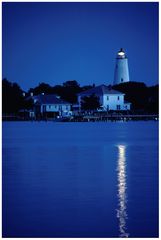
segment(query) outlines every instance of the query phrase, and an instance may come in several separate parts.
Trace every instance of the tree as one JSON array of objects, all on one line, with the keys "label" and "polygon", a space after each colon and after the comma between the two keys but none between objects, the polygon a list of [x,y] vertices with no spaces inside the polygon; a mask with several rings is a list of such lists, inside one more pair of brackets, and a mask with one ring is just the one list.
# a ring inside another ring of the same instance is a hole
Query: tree
[{"label": "tree", "polygon": [[24,99],[23,108],[23,109],[27,109],[28,110],[33,109],[34,103],[33,99],[31,98],[27,99]]},{"label": "tree", "polygon": [[93,85],[86,85],[81,87],[81,92],[84,91],[88,90],[94,87],[94,83]]},{"label": "tree", "polygon": [[145,108],[145,106],[148,101],[148,93],[147,88],[145,84],[141,82],[125,82],[127,83],[122,83],[118,85],[113,86],[112,88],[121,92],[125,93],[125,100],[126,100],[132,103],[132,108],[135,110],[144,110]]},{"label": "tree", "polygon": [[112,88],[121,92],[125,93],[125,100],[126,100],[132,103],[132,106],[133,110],[140,110],[151,113],[158,113],[159,94],[159,90],[158,92],[159,87],[158,85],[150,87],[148,87],[142,82],[128,82],[126,83],[122,83],[118,85],[113,86]]},{"label": "tree", "polygon": [[71,103],[76,103],[77,101],[77,95],[80,91],[81,93],[81,88],[79,84],[78,84],[76,80],[71,80],[69,81],[65,81],[67,82],[63,83],[62,92],[62,99],[67,101]]},{"label": "tree", "polygon": [[74,87],[79,88],[80,86],[76,80],[69,80],[63,83],[64,88],[65,87]]},{"label": "tree", "polygon": [[3,79],[2,84],[2,112],[5,113],[9,113],[7,114],[13,113],[17,113],[22,107],[23,109],[24,98],[22,93],[23,93],[22,89],[20,87],[17,83],[12,83],[7,80],[8,79]]},{"label": "tree", "polygon": [[81,109],[86,110],[95,110],[100,107],[99,97],[95,96],[97,95],[91,94],[93,95],[83,97],[81,101]]},{"label": "tree", "polygon": [[148,102],[146,106],[146,111],[152,113],[158,113],[159,111],[159,85],[154,85],[156,86],[148,87]]},{"label": "tree", "polygon": [[33,92],[34,95],[37,95],[43,93],[49,94],[52,93],[52,87],[48,84],[42,82],[41,84],[40,82],[38,86],[34,88],[30,88],[28,92],[29,93]]}]

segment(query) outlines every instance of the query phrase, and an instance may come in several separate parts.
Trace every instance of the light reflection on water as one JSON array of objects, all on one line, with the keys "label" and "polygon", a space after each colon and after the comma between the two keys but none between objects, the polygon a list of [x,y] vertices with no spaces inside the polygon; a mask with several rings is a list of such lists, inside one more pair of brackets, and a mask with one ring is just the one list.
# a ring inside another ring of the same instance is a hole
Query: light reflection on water
[{"label": "light reflection on water", "polygon": [[119,237],[127,237],[130,235],[127,232],[126,220],[128,216],[127,213],[127,205],[126,207],[127,201],[127,195],[126,191],[127,187],[126,178],[126,158],[125,154],[126,150],[126,146],[124,145],[118,145],[118,153],[117,172],[117,183],[118,181],[117,188],[118,192],[117,197],[118,195],[118,201],[117,216],[119,223]]},{"label": "light reflection on water", "polygon": [[46,122],[7,122],[3,123],[3,214],[3,237],[28,238],[105,238],[122,237],[153,238],[158,237],[158,123],[147,121],[146,124],[140,121],[136,122],[129,121],[125,123],[102,123],[63,123],[65,124]]}]

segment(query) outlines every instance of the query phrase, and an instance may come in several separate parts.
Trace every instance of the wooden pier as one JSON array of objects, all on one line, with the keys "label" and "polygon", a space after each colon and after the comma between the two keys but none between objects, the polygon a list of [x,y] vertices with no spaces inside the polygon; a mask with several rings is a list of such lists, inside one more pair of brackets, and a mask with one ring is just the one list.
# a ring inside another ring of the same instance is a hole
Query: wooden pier
[{"label": "wooden pier", "polygon": [[104,115],[98,114],[84,115],[80,114],[82,115],[60,118],[34,118],[15,116],[3,116],[2,119],[4,121],[45,121],[64,122],[96,122],[103,121],[101,122],[114,121],[140,121],[138,120],[146,121],[151,120],[158,121],[159,119],[159,115],[155,114],[108,114]]},{"label": "wooden pier", "polygon": [[152,115],[154,114],[149,115],[145,114],[146,115],[133,114],[123,115],[119,115],[115,114],[117,115],[112,115],[98,116],[90,115],[78,116],[71,119],[70,121],[79,122],[90,122],[107,121],[137,121],[141,120],[145,121],[150,120],[155,120],[155,121],[159,120],[159,116],[157,115]]}]

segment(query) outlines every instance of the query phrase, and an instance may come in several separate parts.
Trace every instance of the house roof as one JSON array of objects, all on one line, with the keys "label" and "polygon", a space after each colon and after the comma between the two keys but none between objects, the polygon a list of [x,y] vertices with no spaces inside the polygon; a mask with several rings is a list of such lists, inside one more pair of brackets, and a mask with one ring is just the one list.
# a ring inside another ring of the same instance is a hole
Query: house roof
[{"label": "house roof", "polygon": [[115,94],[120,95],[124,95],[124,93],[122,93],[111,88],[106,86],[107,85],[99,85],[99,86],[92,88],[88,90],[82,92],[77,95],[80,96],[84,96],[93,94],[100,95],[109,94],[113,95]]},{"label": "house roof", "polygon": [[46,95],[40,94],[38,95],[30,97],[34,100],[37,100],[37,102],[35,103],[40,104],[71,104],[58,98],[56,95],[52,94]]}]

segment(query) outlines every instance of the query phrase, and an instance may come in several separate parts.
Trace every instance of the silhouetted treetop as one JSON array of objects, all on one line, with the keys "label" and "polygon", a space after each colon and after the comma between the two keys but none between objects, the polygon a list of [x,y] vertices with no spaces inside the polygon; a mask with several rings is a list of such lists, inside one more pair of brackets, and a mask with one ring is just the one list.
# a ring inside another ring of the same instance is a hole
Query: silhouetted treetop
[{"label": "silhouetted treetop", "polygon": [[159,96],[158,92],[159,86],[157,85],[152,87],[148,87],[142,82],[125,82],[127,83],[122,83],[118,85],[113,86],[112,88],[121,92],[125,93],[125,100],[126,100],[132,103],[132,108],[135,110],[139,109],[144,110],[147,112],[158,112],[158,108]]},{"label": "silhouetted treetop", "polygon": [[91,96],[86,96],[81,99],[81,109],[86,110],[95,110],[100,107],[100,104],[99,99],[96,95],[92,94]]},{"label": "silhouetted treetop", "polygon": [[5,113],[14,113],[19,112],[17,111],[23,107],[23,106],[24,96],[23,98],[22,92],[23,92],[19,85],[16,83],[12,83],[7,80],[8,79],[3,79],[2,84],[2,112]]},{"label": "silhouetted treetop", "polygon": [[69,80],[63,83],[64,88],[65,87],[78,87],[79,89],[80,86],[76,80]]}]

